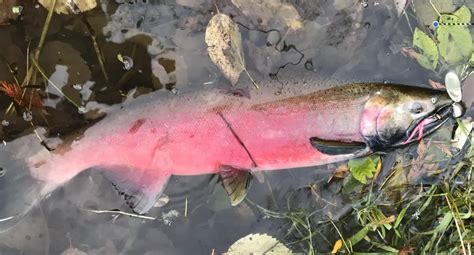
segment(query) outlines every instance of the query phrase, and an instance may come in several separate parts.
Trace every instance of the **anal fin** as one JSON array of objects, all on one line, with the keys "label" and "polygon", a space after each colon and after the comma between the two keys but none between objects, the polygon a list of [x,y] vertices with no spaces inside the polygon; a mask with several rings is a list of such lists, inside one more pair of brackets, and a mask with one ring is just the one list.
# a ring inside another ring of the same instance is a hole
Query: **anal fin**
[{"label": "anal fin", "polygon": [[252,180],[252,175],[249,169],[236,168],[232,166],[226,165],[220,165],[219,168],[219,173],[222,185],[227,193],[231,202],[232,206],[238,205],[246,197],[250,183],[251,178]]},{"label": "anal fin", "polygon": [[103,171],[105,176],[113,185],[120,194],[123,195],[126,203],[136,214],[145,214],[153,207],[157,199],[161,194],[165,187],[170,175],[156,172],[160,170],[152,171],[137,170],[124,167],[114,167]]}]

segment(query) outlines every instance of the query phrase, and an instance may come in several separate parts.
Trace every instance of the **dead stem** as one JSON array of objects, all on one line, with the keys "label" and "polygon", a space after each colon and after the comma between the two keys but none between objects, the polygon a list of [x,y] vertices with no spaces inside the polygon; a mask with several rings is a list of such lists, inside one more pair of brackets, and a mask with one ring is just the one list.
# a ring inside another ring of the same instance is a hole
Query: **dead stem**
[{"label": "dead stem", "polygon": [[125,212],[117,210],[118,211],[108,210],[102,210],[86,209],[82,209],[82,210],[99,214],[118,214],[128,216],[134,218],[144,219],[149,220],[158,220],[157,218],[148,216],[141,215],[130,213]]},{"label": "dead stem", "polygon": [[[454,220],[457,231],[459,236],[462,249],[464,255],[467,255],[466,250],[464,245],[463,236],[461,232],[460,225],[464,225],[463,224],[461,219],[461,223],[460,224],[459,221],[458,217],[459,215],[457,211],[456,213],[454,209],[453,211],[453,206],[454,208],[455,204],[452,205],[450,199],[448,198],[448,194],[445,194],[445,198],[452,215]],[[465,228],[464,227],[464,226],[461,227]]]},{"label": "dead stem", "polygon": [[[50,23],[53,15],[57,0],[50,0],[50,8],[44,24],[38,45],[34,57],[36,61],[39,59],[40,53],[43,46],[44,45],[46,36],[48,32]],[[28,85],[31,79],[33,79],[33,85],[36,81],[36,70],[35,70],[32,65],[27,72],[27,75],[24,80],[22,84],[22,87]]]},{"label": "dead stem", "polygon": [[31,60],[33,64],[33,65],[48,83],[52,85],[58,92],[72,104],[78,108],[80,108],[81,107],[70,98],[62,92],[60,88],[58,87],[50,80],[49,79],[44,72],[35,59],[35,58],[32,57]]},{"label": "dead stem", "polygon": [[94,47],[95,52],[101,68],[101,70],[103,74],[107,84],[109,83],[109,78],[106,71],[105,64],[105,58],[99,46],[95,32],[85,16],[83,16],[83,21],[86,26],[91,37],[92,42]]}]

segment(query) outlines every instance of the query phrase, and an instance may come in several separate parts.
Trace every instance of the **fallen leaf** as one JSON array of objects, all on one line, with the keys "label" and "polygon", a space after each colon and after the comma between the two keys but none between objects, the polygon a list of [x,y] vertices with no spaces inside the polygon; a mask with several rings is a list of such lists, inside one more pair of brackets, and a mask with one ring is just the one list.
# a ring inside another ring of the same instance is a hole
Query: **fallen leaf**
[{"label": "fallen leaf", "polygon": [[439,55],[437,47],[434,41],[427,35],[422,31],[420,29],[416,28],[413,35],[413,46],[419,51],[416,57],[417,60],[420,65],[427,69],[434,70],[436,69],[438,62]]},{"label": "fallen leaf", "polygon": [[340,165],[335,171],[333,176],[337,178],[344,178],[346,174],[349,170],[348,166],[346,165],[348,164],[342,164],[344,165]]},{"label": "fallen leaf", "polygon": [[430,79],[428,81],[431,87],[435,89],[445,89],[445,86],[439,82],[434,81]]},{"label": "fallen leaf", "polygon": [[225,255],[250,254],[265,254],[270,255],[275,254],[293,254],[291,250],[289,249],[283,244],[273,237],[266,234],[253,233],[255,234],[250,234],[238,240],[233,244],[231,246],[225,254]]},{"label": "fallen leaf", "polygon": [[71,247],[67,249],[62,252],[61,255],[84,255],[88,254],[76,248]]},{"label": "fallen leaf", "polygon": [[238,26],[233,22],[229,16],[219,13],[212,17],[206,29],[205,36],[205,41],[208,46],[208,54],[212,61],[218,66],[221,71],[230,81],[234,86],[238,81],[240,75],[245,68],[244,54],[243,51],[241,35]]},{"label": "fallen leaf", "polygon": [[413,253],[414,249],[414,247],[404,246],[406,247],[402,247],[399,251],[398,255],[408,255]]},{"label": "fallen leaf", "polygon": [[[415,11],[415,13],[420,19],[422,24],[428,26],[432,24],[434,20],[438,19],[438,14],[433,7],[433,6],[441,13],[450,13],[454,11],[456,7],[451,0],[418,0],[414,1],[411,1]],[[433,5],[432,7],[431,2]]]},{"label": "fallen leaf", "polygon": [[416,60],[418,56],[418,54],[413,48],[407,47],[403,47],[402,46],[401,51],[403,55],[412,59],[415,59]]},{"label": "fallen leaf", "polygon": [[[408,182],[410,183],[414,183],[424,174],[428,172],[428,169],[432,169],[430,168],[434,167],[427,162],[433,162],[431,161],[435,158],[433,154],[428,153],[428,148],[430,147],[431,141],[426,142],[425,144],[424,140],[420,140],[417,149],[417,157],[412,160],[411,168],[410,169],[408,175]],[[437,166],[436,163],[435,166]]]},{"label": "fallen leaf", "polygon": [[260,26],[264,28],[281,29],[289,28],[293,30],[296,30],[302,27],[302,22],[298,12],[293,5],[280,0],[265,1],[245,0],[232,0],[232,3],[241,10],[244,15],[248,17],[252,20],[254,24]]},{"label": "fallen leaf", "polygon": [[451,157],[452,155],[452,153],[447,145],[439,143],[437,143],[433,145],[447,155]]},{"label": "fallen leaf", "polygon": [[[57,0],[55,6],[54,11],[59,14],[77,14],[81,12],[85,12],[94,9],[97,5],[97,1],[95,0]],[[44,7],[49,10],[51,7],[52,0],[39,0],[38,2]]]},{"label": "fallen leaf", "polygon": [[[472,37],[468,28],[466,25],[440,25],[436,31],[436,36],[439,43],[439,51],[444,60],[449,64],[454,64],[466,62],[471,58],[473,49]],[[471,18],[470,10],[466,6],[462,6],[451,15],[447,14],[443,14],[439,19],[439,23],[465,23],[470,22]]]},{"label": "fallen leaf", "polygon": [[331,252],[331,254],[336,254],[342,247],[343,242],[342,241],[341,239],[340,239],[336,241]]},{"label": "fallen leaf", "polygon": [[373,155],[373,156],[366,157],[364,158],[352,159],[348,162],[348,166],[353,177],[360,182],[364,184],[368,183],[367,182],[367,178],[372,178],[376,172],[378,163],[380,161],[380,157],[378,156]]}]

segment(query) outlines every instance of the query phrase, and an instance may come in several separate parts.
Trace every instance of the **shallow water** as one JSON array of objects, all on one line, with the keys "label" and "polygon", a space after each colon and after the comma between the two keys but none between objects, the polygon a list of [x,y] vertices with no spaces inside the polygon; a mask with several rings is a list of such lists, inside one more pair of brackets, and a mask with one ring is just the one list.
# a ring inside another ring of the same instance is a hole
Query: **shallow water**
[{"label": "shallow water", "polygon": [[[148,215],[160,219],[153,221],[108,213],[100,214],[89,210],[129,210],[111,184],[98,172],[86,171],[53,193],[13,228],[0,234],[0,254],[60,254],[69,248],[76,248],[88,254],[210,254],[214,250],[219,253],[225,252],[234,241],[250,233],[268,233],[288,243],[292,237],[284,236],[290,226],[286,222],[267,218],[251,203],[276,211],[285,209],[288,197],[299,187],[315,184],[319,189],[319,199],[313,199],[306,190],[298,190],[293,200],[294,206],[308,207],[315,211],[318,219],[322,221],[328,216],[337,219],[351,208],[351,201],[337,193],[341,184],[327,184],[336,165],[277,171],[265,174],[265,183],[254,182],[248,196],[249,201],[232,208],[224,191],[214,176],[172,177],[164,192],[171,201],[161,208],[153,208]],[[100,7],[81,15],[54,15],[40,60],[40,64],[51,81],[79,105],[91,102],[102,104],[119,104],[128,93],[129,99],[158,89],[181,90],[185,87],[203,88],[207,85],[221,83],[225,86],[231,86],[207,56],[204,32],[208,21],[215,11],[215,1],[201,0],[175,0],[116,4],[111,1],[103,1],[104,11]],[[400,83],[426,87],[428,79],[437,79],[434,75],[400,53],[401,47],[412,34],[404,16],[399,17],[392,0],[371,1],[367,8],[359,1],[299,1],[287,1],[294,6],[303,20],[302,27],[295,31],[286,31],[277,16],[255,13],[245,16],[228,1],[217,3],[218,10],[232,15],[240,24],[249,72],[259,78],[271,75],[282,75],[290,68],[348,79]],[[46,13],[44,8],[25,3],[23,18],[0,28],[0,54],[18,67],[18,77],[24,77],[28,45],[37,45]],[[93,115],[79,113],[75,106],[54,96],[54,87],[47,88],[53,95],[44,103],[51,108],[48,119],[51,134],[67,134],[84,126]],[[9,125],[0,127],[0,136],[8,143],[14,142],[31,128],[21,116],[5,116],[4,112],[9,102],[2,94],[0,102],[1,119],[8,120]],[[85,18],[94,29],[105,58],[108,81],[104,77],[87,28],[80,18]],[[11,153],[2,148],[0,152],[1,168],[12,169],[19,163],[11,161]],[[118,54],[133,57],[134,68],[127,72],[117,58]],[[0,80],[11,80],[9,69],[2,66],[0,70]],[[41,145],[35,136],[31,135],[27,141],[33,144],[32,151]],[[328,245],[327,241],[318,236],[314,247]],[[339,238],[335,232],[327,237],[330,246]],[[295,243],[292,247],[295,251],[304,251],[304,246]],[[38,117],[35,121],[37,126],[45,126],[44,120]],[[37,84],[45,83],[38,77]]]}]

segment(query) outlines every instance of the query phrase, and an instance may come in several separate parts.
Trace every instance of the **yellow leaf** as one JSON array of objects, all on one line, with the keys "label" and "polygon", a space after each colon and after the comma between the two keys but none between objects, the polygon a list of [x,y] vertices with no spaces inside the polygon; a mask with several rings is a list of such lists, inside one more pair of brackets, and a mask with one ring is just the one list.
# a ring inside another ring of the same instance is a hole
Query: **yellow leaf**
[{"label": "yellow leaf", "polygon": [[331,254],[336,254],[342,247],[343,242],[342,241],[341,239],[340,239],[336,241],[331,252]]},{"label": "yellow leaf", "polygon": [[286,246],[273,237],[265,234],[254,233],[256,234],[250,234],[236,241],[229,249],[224,255],[229,255],[252,254],[284,255],[289,254],[287,255],[294,254]]}]

